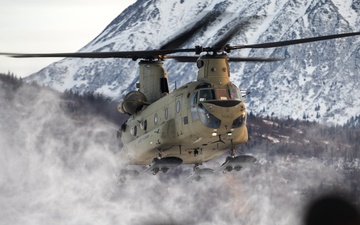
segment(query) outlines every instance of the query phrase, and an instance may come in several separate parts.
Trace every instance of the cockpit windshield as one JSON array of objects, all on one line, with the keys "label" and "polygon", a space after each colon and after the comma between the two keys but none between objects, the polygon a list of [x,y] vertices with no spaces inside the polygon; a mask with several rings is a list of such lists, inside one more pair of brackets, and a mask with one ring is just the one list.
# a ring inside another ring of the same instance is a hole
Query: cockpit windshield
[{"label": "cockpit windshield", "polygon": [[212,100],[216,99],[214,97],[214,93],[213,89],[202,89],[204,90],[200,90],[199,93],[199,102]]},{"label": "cockpit windshield", "polygon": [[[197,95],[196,93],[197,96],[194,95],[195,98],[198,98],[198,102],[210,101],[215,100],[219,101],[228,100],[242,100],[240,90],[233,84],[229,84],[228,88],[217,88],[213,89],[213,88],[210,84],[206,83],[202,83],[196,87],[196,90],[198,90]],[[192,101],[193,105],[197,102],[194,98]]]},{"label": "cockpit windshield", "polygon": [[216,93],[216,99],[219,100],[227,100],[229,99],[227,90],[225,89],[215,89]]},{"label": "cockpit windshield", "polygon": [[215,100],[241,100],[241,94],[239,89],[237,88],[230,88],[228,89],[203,89],[199,90],[199,102]]}]

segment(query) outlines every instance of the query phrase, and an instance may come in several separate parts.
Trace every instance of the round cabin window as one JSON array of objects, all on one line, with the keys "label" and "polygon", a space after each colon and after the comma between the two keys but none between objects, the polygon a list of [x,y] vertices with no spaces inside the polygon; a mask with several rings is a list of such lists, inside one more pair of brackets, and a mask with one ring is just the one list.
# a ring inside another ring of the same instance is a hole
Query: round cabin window
[{"label": "round cabin window", "polygon": [[180,111],[180,106],[181,108],[180,103],[180,101],[177,101],[176,106],[176,112],[179,113]]},{"label": "round cabin window", "polygon": [[134,136],[136,136],[137,132],[137,127],[136,126],[132,126],[130,129],[130,134]]},{"label": "round cabin window", "polygon": [[165,118],[167,121],[168,117],[168,108],[165,108]]},{"label": "round cabin window", "polygon": [[158,123],[158,117],[157,112],[154,116],[154,124],[157,125]]},{"label": "round cabin window", "polygon": [[146,131],[147,127],[147,120],[143,120],[145,121],[141,121],[140,126],[140,128]]}]

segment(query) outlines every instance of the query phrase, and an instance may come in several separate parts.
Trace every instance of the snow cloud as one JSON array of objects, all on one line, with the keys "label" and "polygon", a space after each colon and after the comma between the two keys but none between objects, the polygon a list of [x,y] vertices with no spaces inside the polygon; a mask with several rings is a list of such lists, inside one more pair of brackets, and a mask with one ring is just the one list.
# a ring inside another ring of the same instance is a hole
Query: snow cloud
[{"label": "snow cloud", "polygon": [[182,175],[176,175],[175,171],[169,174],[145,175],[121,184],[117,175],[122,167],[116,131],[119,126],[98,117],[89,117],[78,119],[65,113],[62,108],[64,101],[52,91],[35,89],[24,85],[13,94],[4,88],[0,89],[0,206],[0,224],[7,224],[301,224],[303,209],[307,202],[306,191],[324,184],[341,182],[343,177],[332,168],[315,159],[286,158],[277,156],[269,157],[264,154],[255,155],[259,163],[238,173],[219,174],[197,182],[190,183],[184,181],[191,171],[191,167],[184,167]]}]

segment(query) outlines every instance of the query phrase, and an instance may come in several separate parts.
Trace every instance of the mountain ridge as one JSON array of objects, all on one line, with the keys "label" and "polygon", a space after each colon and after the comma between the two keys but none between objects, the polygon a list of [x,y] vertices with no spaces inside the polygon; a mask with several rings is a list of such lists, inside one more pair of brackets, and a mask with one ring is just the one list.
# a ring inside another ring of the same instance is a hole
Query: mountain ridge
[{"label": "mountain ridge", "polygon": [[[229,42],[233,44],[241,44],[269,42],[355,31],[355,25],[359,20],[359,7],[356,7],[356,2],[328,1],[284,1],[286,0],[246,2],[216,0],[198,1],[182,1],[170,2],[155,0],[151,1],[137,1],[118,16],[92,41],[79,51],[125,51],[151,49],[156,49],[194,22],[199,20],[210,10],[232,11],[218,17],[205,28],[193,36],[183,47],[193,47],[198,44],[208,47],[234,26],[237,21],[244,22],[243,18],[253,16],[250,21],[246,21],[240,32]],[[332,124],[343,124],[350,118],[360,113],[360,95],[353,91],[360,85],[360,79],[357,75],[359,69],[357,65],[360,57],[357,45],[360,42],[358,38],[348,38],[340,40],[314,43],[279,48],[232,51],[231,56],[273,57],[286,58],[282,61],[274,63],[251,63],[231,64],[231,80],[242,88],[252,92],[246,100],[248,111],[261,116],[273,116],[312,120]],[[136,62],[126,59],[74,59],[67,58],[55,63],[28,77],[27,81],[49,86],[61,91],[70,89],[79,92],[99,92],[118,100],[129,91],[134,89],[138,79]],[[181,64],[167,59],[164,64],[168,71],[171,89],[190,81],[196,79],[196,66],[192,64]]]}]

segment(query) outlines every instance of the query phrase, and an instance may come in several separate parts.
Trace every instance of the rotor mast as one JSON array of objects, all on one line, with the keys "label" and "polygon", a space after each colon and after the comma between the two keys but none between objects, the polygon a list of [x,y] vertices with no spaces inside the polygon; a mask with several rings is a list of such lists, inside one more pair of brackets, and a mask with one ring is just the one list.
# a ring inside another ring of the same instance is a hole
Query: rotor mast
[{"label": "rotor mast", "polygon": [[137,88],[146,96],[147,102],[151,104],[159,99],[169,93],[168,78],[167,72],[163,66],[163,61],[143,60],[139,61],[139,83],[137,83]]},{"label": "rotor mast", "polygon": [[197,61],[197,67],[199,67],[197,80],[216,84],[226,84],[230,82],[230,74],[228,62],[229,57],[225,54],[221,55],[207,55],[200,57]]}]

